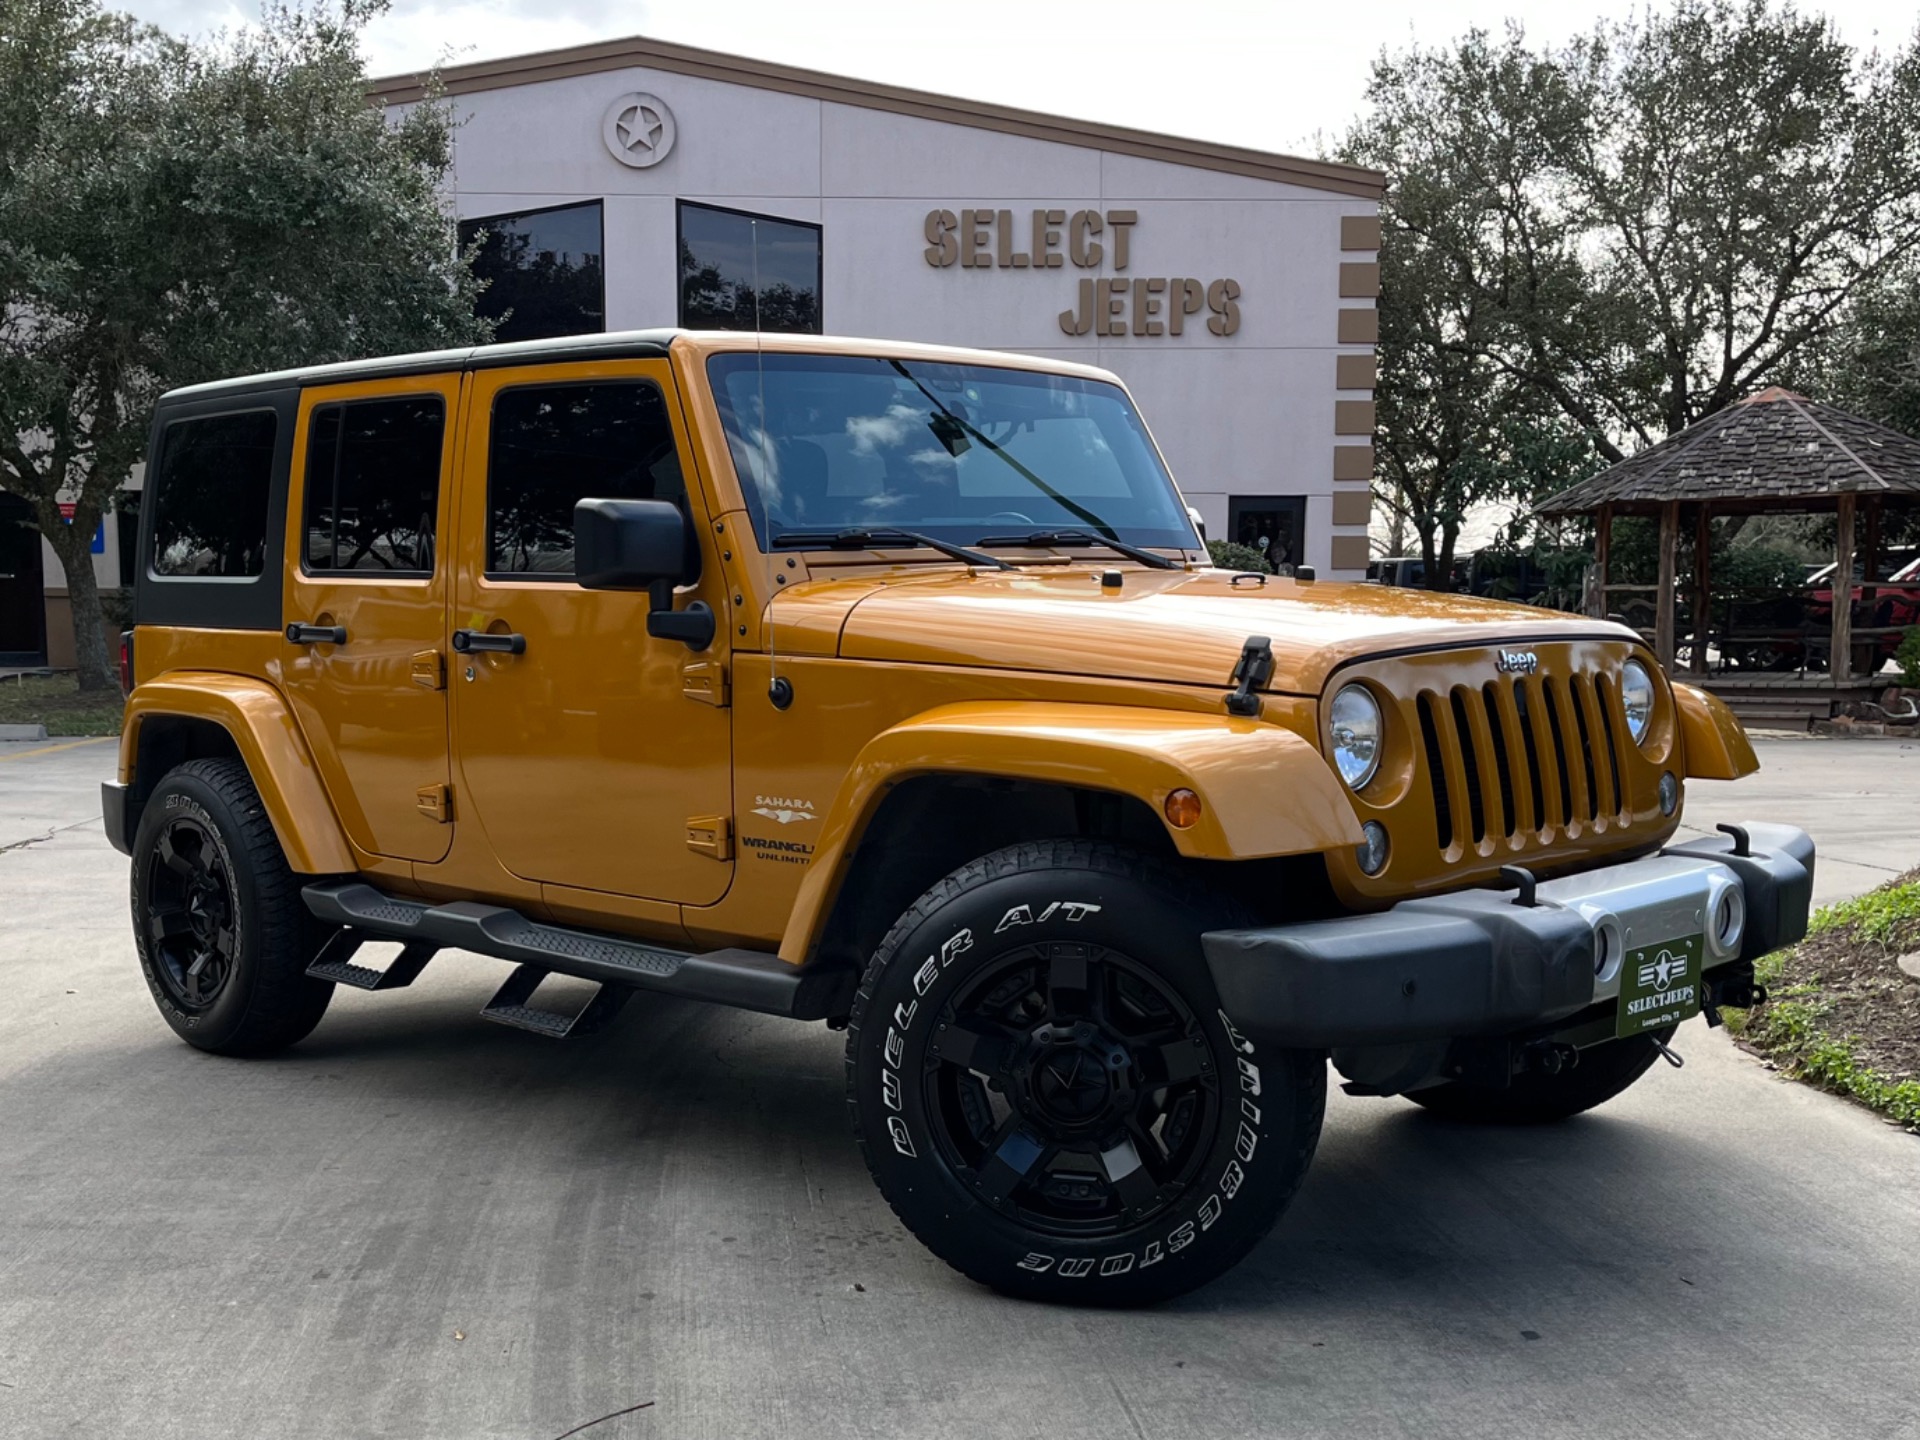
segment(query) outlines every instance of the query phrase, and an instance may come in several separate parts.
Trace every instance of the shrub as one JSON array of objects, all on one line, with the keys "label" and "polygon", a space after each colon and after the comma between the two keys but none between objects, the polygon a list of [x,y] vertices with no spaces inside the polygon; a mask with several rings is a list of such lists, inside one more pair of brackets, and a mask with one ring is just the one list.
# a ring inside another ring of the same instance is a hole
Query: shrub
[{"label": "shrub", "polygon": [[1920,625],[1908,629],[1895,654],[1895,659],[1901,670],[1904,684],[1910,688],[1920,688]]},{"label": "shrub", "polygon": [[1206,543],[1213,566],[1224,569],[1267,574],[1273,572],[1273,567],[1258,550],[1246,545],[1214,538]]}]

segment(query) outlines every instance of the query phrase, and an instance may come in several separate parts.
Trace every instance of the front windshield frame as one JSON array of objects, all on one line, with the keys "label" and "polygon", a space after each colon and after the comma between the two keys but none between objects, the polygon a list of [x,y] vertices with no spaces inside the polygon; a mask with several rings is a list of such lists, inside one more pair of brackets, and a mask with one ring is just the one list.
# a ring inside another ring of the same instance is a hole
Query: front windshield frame
[{"label": "front windshield frame", "polygon": [[[1183,497],[1126,390],[1111,381],[1023,367],[872,354],[729,350],[707,356],[707,375],[745,506],[762,552],[779,548],[780,535],[909,530],[970,547],[990,538],[1017,545],[1025,536],[1072,532],[1158,550],[1197,553],[1202,545]],[[1073,466],[1030,464],[1044,434],[1055,443],[1079,447]],[[873,414],[857,414],[849,398],[892,399]],[[876,467],[886,473],[877,490],[862,491]],[[913,482],[897,485],[897,472],[910,461]],[[765,430],[753,422],[763,410],[772,417]],[[791,482],[810,475],[811,493]]]}]

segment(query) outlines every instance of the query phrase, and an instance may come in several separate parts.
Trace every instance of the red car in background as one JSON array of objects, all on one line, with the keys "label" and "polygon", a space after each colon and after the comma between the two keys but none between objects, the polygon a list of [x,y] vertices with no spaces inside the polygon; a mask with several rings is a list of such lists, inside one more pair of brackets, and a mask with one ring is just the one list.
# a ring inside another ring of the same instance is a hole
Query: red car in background
[{"label": "red car in background", "polygon": [[[1900,556],[1901,564],[1886,578],[1873,581],[1871,601],[1867,598],[1863,564],[1856,560],[1852,590],[1855,669],[1861,668],[1861,661],[1871,655],[1868,673],[1877,672],[1895,653],[1907,628],[1920,624],[1920,557]],[[1809,623],[1816,627],[1830,624],[1833,610],[1835,564],[1827,564],[1808,577],[1809,601],[1807,614]]]}]

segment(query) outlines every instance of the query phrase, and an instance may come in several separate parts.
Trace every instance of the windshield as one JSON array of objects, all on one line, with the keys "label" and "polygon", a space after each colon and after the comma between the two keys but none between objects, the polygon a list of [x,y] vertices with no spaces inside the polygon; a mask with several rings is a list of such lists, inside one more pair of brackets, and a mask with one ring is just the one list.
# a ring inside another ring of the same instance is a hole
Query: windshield
[{"label": "windshield", "polygon": [[1197,549],[1200,544],[1176,490],[1124,391],[1110,383],[1010,369],[864,357],[730,353],[709,359],[710,378],[759,541],[769,547],[781,533],[904,528],[964,544],[1040,531],[1079,530],[1144,546]]}]

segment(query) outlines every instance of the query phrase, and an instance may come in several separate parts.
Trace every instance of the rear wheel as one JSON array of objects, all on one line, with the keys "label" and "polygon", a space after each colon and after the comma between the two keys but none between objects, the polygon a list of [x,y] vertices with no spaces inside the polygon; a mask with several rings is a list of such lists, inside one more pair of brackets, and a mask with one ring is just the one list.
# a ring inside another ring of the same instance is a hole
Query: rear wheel
[{"label": "rear wheel", "polygon": [[326,932],[308,913],[251,779],[237,760],[202,759],[175,768],[160,782],[143,810],[132,849],[132,908],[137,948],[144,976],[165,1021],[189,1044],[218,1054],[263,1055],[290,1046],[313,1031],[328,1006],[334,986],[304,973]]},{"label": "rear wheel", "polygon": [[[1555,1122],[1593,1108],[1618,1096],[1645,1074],[1660,1054],[1650,1035],[1640,1035],[1608,1042],[1579,1052],[1579,1064],[1557,1074],[1532,1073],[1516,1076],[1507,1089],[1451,1083],[1407,1093],[1406,1098],[1444,1117],[1464,1122],[1522,1124]],[[1672,1026],[1651,1033],[1664,1044],[1673,1036]]]},{"label": "rear wheel", "polygon": [[1222,1011],[1199,947],[1200,931],[1229,920],[1172,867],[1113,845],[1066,840],[1016,846],[961,867],[915,904],[877,950],[855,1004],[847,1046],[851,1114],[869,1167],[896,1213],[925,1245],[971,1278],[1011,1294],[1084,1304],[1145,1304],[1198,1287],[1233,1265],[1265,1235],[1299,1186],[1316,1145],[1325,1099],[1325,1061],[1316,1053],[1254,1047]]}]

